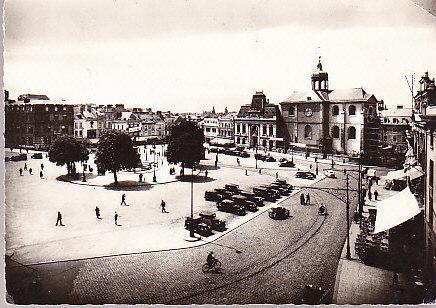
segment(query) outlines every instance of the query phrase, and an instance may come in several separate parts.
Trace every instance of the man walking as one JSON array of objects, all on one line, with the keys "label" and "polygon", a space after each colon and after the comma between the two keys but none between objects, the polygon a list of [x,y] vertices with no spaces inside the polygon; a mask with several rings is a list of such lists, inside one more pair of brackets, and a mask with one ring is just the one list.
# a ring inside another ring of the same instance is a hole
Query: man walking
[{"label": "man walking", "polygon": [[60,212],[58,210],[57,217],[56,225],[57,227],[59,223],[60,226],[64,226],[62,222],[62,216]]},{"label": "man walking", "polygon": [[301,194],[300,197],[300,204],[302,205],[306,205],[305,198],[304,194]]},{"label": "man walking", "polygon": [[100,216],[100,208],[99,210],[98,206],[96,206],[95,211],[96,217],[97,219],[101,219]]},{"label": "man walking", "polygon": [[29,174],[32,175],[32,168],[29,168]]},{"label": "man walking", "polygon": [[248,176],[248,170],[246,168],[245,172],[245,175]]},{"label": "man walking", "polygon": [[376,201],[377,199],[379,194],[377,190],[374,191],[374,197]]},{"label": "man walking", "polygon": [[115,211],[114,219],[116,227],[117,225],[118,227],[118,222],[117,224],[118,218],[118,213]]},{"label": "man walking", "polygon": [[41,170],[45,169],[44,168],[44,164],[42,162],[41,164]]},{"label": "man walking", "polygon": [[143,174],[141,172],[139,175],[139,182],[141,183],[143,178]]},{"label": "man walking", "polygon": [[205,174],[205,178],[209,177],[208,176],[208,171],[206,169]]},{"label": "man walking", "polygon": [[20,176],[22,176],[23,170],[21,167],[19,170]]},{"label": "man walking", "polygon": [[28,171],[26,170],[28,170],[27,163],[25,163],[24,168],[24,170]]},{"label": "man walking", "polygon": [[43,177],[43,173],[44,172],[40,171],[40,179],[44,178]]},{"label": "man walking", "polygon": [[276,179],[278,179],[278,172],[276,172]]},{"label": "man walking", "polygon": [[162,200],[161,205],[162,214],[163,213],[167,213],[166,208],[165,210],[166,204],[164,200]]},{"label": "man walking", "polygon": [[307,193],[306,200],[306,205],[310,205],[310,195],[311,194]]},{"label": "man walking", "polygon": [[122,196],[122,200],[120,205],[124,205],[127,206],[126,202],[125,201],[126,196],[123,192]]}]

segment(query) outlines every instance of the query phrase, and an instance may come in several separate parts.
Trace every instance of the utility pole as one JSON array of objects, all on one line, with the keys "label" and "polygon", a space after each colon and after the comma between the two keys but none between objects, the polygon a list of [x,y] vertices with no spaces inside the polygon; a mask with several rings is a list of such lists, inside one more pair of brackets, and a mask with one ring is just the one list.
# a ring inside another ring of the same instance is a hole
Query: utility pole
[{"label": "utility pole", "polygon": [[350,234],[350,229],[349,204],[349,177],[347,173],[346,180],[346,209],[347,227],[347,246],[346,257],[347,259],[351,259],[350,244],[350,237],[349,232]]},{"label": "utility pole", "polygon": [[[191,171],[191,217],[191,222],[193,222],[193,172],[194,166],[192,166]],[[194,236],[194,232],[193,227],[191,224],[190,233],[190,237],[193,238]]]}]

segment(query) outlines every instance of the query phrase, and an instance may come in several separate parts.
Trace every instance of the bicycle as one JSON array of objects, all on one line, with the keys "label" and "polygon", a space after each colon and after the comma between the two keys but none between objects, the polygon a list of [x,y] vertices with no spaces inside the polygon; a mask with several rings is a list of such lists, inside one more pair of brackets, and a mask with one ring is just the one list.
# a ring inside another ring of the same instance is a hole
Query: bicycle
[{"label": "bicycle", "polygon": [[211,267],[210,267],[208,263],[205,263],[202,267],[203,274],[204,273],[215,271],[218,271],[221,267],[221,262],[219,260],[215,259],[214,260],[214,261]]}]

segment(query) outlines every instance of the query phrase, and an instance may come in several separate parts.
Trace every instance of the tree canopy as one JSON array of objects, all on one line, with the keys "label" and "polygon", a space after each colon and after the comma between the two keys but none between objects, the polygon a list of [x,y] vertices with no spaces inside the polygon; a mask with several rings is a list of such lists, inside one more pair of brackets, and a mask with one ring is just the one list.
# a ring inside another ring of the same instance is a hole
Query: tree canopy
[{"label": "tree canopy", "polygon": [[191,167],[199,163],[200,160],[204,158],[204,135],[203,131],[195,122],[183,120],[172,128],[169,136],[167,154],[167,160],[171,163],[177,163],[181,162],[183,168],[186,166]]},{"label": "tree canopy", "polygon": [[108,131],[100,135],[97,150],[95,162],[99,170],[113,172],[115,183],[118,183],[117,178],[117,172],[123,169],[127,169],[136,167],[140,160],[139,154],[136,151],[133,146],[133,142],[129,136],[123,133],[112,131]]},{"label": "tree canopy", "polygon": [[72,137],[64,136],[56,139],[54,143],[51,147],[48,153],[49,157],[49,160],[59,166],[67,165],[68,176],[75,170],[74,165],[75,162],[88,160],[89,156],[89,153],[85,145]]}]

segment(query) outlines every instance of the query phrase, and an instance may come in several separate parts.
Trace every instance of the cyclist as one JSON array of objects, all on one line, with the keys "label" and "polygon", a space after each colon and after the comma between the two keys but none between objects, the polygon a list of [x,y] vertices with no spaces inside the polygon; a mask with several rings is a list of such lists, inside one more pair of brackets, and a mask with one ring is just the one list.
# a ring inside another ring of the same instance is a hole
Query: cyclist
[{"label": "cyclist", "polygon": [[213,266],[215,262],[215,259],[213,255],[213,251],[212,251],[208,254],[207,259],[207,263],[209,267],[210,270]]},{"label": "cyclist", "polygon": [[326,213],[326,208],[324,204],[322,202],[319,208],[319,214],[321,215],[325,215]]}]

